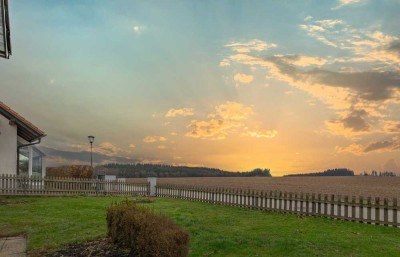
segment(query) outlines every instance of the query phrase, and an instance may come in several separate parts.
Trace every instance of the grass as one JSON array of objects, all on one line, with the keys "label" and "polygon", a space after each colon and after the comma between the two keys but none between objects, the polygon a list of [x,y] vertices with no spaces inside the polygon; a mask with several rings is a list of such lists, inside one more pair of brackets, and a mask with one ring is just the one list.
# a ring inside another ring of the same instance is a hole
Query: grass
[{"label": "grass", "polygon": [[[158,199],[153,203],[144,205],[158,213],[165,214],[191,233],[191,256],[325,256],[400,256],[400,230],[395,228],[362,224],[311,217],[299,217],[295,215],[266,212],[173,199]],[[0,234],[5,235],[24,233],[28,235],[28,248],[32,252],[47,248],[56,248],[64,244],[94,239],[102,237],[106,234],[105,209],[111,202],[124,200],[120,197],[30,197],[0,197]]]}]

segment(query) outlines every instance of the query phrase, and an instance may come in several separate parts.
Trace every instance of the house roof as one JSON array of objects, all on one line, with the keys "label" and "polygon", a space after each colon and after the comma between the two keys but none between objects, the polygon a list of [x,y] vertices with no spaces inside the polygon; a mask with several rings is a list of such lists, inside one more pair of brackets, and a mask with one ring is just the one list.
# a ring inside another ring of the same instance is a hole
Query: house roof
[{"label": "house roof", "polygon": [[14,122],[17,127],[17,135],[29,142],[31,142],[39,138],[46,136],[46,134],[40,129],[34,125],[8,106],[2,102],[0,100],[0,114],[10,120],[10,122]]}]

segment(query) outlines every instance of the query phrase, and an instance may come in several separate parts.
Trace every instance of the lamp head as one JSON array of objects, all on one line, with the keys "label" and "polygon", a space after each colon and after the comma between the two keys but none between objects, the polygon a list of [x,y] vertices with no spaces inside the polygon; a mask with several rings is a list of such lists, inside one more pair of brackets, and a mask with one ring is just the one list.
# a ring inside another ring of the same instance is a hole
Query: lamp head
[{"label": "lamp head", "polygon": [[89,142],[92,144],[94,142],[94,138],[96,137],[93,136],[88,136]]}]

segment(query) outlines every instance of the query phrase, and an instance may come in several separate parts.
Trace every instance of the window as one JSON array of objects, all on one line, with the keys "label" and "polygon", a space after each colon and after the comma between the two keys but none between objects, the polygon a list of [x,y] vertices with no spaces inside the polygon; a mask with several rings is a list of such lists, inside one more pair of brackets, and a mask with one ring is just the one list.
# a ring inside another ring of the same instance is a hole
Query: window
[{"label": "window", "polygon": [[23,175],[28,176],[29,174],[29,151],[28,147],[21,147],[19,151],[19,175]]},{"label": "window", "polygon": [[41,177],[42,175],[42,153],[35,148],[32,148],[32,174],[33,176],[37,176]]}]

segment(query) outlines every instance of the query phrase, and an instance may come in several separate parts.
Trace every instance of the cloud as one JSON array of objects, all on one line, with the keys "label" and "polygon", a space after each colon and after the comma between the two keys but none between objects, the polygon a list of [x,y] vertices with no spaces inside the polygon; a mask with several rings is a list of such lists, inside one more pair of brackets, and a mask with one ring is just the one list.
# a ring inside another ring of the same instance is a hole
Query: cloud
[{"label": "cloud", "polygon": [[98,153],[101,154],[109,156],[115,156],[121,153],[126,152],[121,148],[116,146],[109,142],[105,142],[103,143],[102,143],[98,146],[94,147],[94,149],[93,150]]},{"label": "cloud", "polygon": [[344,22],[341,20],[336,19],[336,20],[327,19],[325,20],[318,20],[314,22],[318,24],[324,28],[331,28],[339,24],[343,24]]},{"label": "cloud", "polygon": [[[74,164],[90,164],[90,151],[76,151],[60,150],[53,148],[41,146],[38,148],[47,155],[46,160],[49,166],[69,165]],[[121,163],[134,163],[138,161],[138,159],[128,157],[118,156],[113,156],[102,154],[97,152],[93,152],[92,157],[93,155],[93,160],[94,164],[99,165],[97,164],[114,163],[116,162]]]},{"label": "cloud", "polygon": [[359,144],[351,144],[351,145],[343,147],[336,146],[335,148],[336,152],[341,153],[349,153],[357,155],[362,155],[364,153],[363,150],[363,146]]},{"label": "cloud", "polygon": [[222,104],[219,105],[215,107],[216,114],[226,120],[234,120],[236,121],[245,119],[251,115],[252,113],[253,115],[253,110],[252,108],[248,106],[244,106],[243,104],[236,102],[227,101],[226,103]]},{"label": "cloud", "polygon": [[329,86],[350,89],[356,92],[358,97],[368,100],[383,100],[391,98],[394,89],[397,91],[400,87],[400,79],[399,74],[392,72],[367,71],[355,72],[348,72],[332,71],[321,69],[317,69],[309,71],[293,73],[288,75],[308,81],[313,84],[323,84]]},{"label": "cloud", "polygon": [[398,56],[400,57],[400,40],[398,39],[395,39],[391,40],[391,41],[386,48],[387,51],[392,52]]},{"label": "cloud", "polygon": [[371,70],[356,72],[350,72],[336,71],[319,68],[315,68],[307,70],[301,69],[290,63],[287,56],[277,55],[262,57],[241,54],[231,56],[232,59],[240,63],[250,65],[259,65],[265,68],[269,71],[269,75],[275,78],[286,82],[293,86],[297,87],[310,93],[310,94],[339,109],[351,106],[351,101],[359,98],[370,101],[387,100],[399,92],[400,86],[400,78],[398,73],[391,71],[379,71]]},{"label": "cloud", "polygon": [[176,136],[179,135],[175,132],[171,132],[170,135],[172,136]]},{"label": "cloud", "polygon": [[329,130],[332,134],[341,135],[348,136],[346,137],[351,137],[364,134],[372,133],[371,129],[371,125],[367,122],[366,118],[368,114],[365,110],[361,109],[362,110],[353,110],[349,112],[342,113],[343,117],[325,122]]},{"label": "cloud", "polygon": [[225,67],[230,66],[230,64],[229,60],[225,59],[223,59],[219,64],[220,67]]},{"label": "cloud", "polygon": [[313,38],[329,46],[337,48],[337,44],[336,44],[330,40],[327,39],[326,36],[321,35],[319,32],[324,32],[327,30],[321,26],[317,25],[307,24],[300,24],[299,27],[304,30],[308,32],[306,33]]},{"label": "cloud", "polygon": [[167,140],[165,137],[161,136],[148,136],[144,138],[143,141],[144,143],[148,143],[163,142]]},{"label": "cloud", "polygon": [[189,130],[186,134],[186,136],[195,138],[199,138],[206,139],[204,138],[217,139],[224,139],[228,133],[229,129],[233,128],[238,126],[239,124],[230,123],[222,119],[211,119],[209,120],[192,120],[188,126]]},{"label": "cloud", "polygon": [[331,9],[334,10],[344,7],[344,6],[353,5],[364,3],[367,1],[365,0],[339,0],[339,2],[337,6]]},{"label": "cloud", "polygon": [[215,107],[215,112],[208,115],[210,119],[206,120],[192,120],[187,127],[190,131],[186,133],[186,136],[194,138],[211,139],[224,139],[233,129],[238,128],[243,126],[242,122],[248,118],[253,113],[253,109],[240,103],[228,101]]},{"label": "cloud", "polygon": [[303,19],[306,21],[313,19],[313,17],[311,16],[307,16]]},{"label": "cloud", "polygon": [[137,147],[133,144],[129,144],[130,149],[131,148],[134,148]]},{"label": "cloud", "polygon": [[193,108],[184,108],[176,109],[172,108],[166,113],[165,117],[175,117],[179,115],[180,116],[184,116],[184,117],[188,116],[192,116],[194,115],[194,111]]},{"label": "cloud", "polygon": [[244,84],[248,84],[252,82],[253,81],[253,77],[252,75],[248,75],[240,73],[236,73],[234,77],[234,81]]},{"label": "cloud", "polygon": [[157,149],[163,150],[166,149],[166,146],[164,145],[159,145],[158,144]]},{"label": "cloud", "polygon": [[327,60],[323,58],[319,57],[308,56],[300,55],[275,55],[279,58],[281,58],[281,60],[289,64],[296,65],[294,66],[306,67],[314,65],[319,66],[321,66],[327,63]]},{"label": "cloud", "polygon": [[251,137],[260,138],[273,138],[279,133],[275,130],[255,130],[251,131],[248,131],[244,134]]},{"label": "cloud", "polygon": [[325,30],[322,26],[316,25],[308,25],[303,24],[299,25],[299,27],[310,32],[316,32],[321,31],[319,32],[324,32]]},{"label": "cloud", "polygon": [[396,134],[400,133],[400,121],[396,120],[382,120],[381,123],[383,123],[384,133],[391,134]]},{"label": "cloud", "polygon": [[364,146],[360,144],[352,144],[348,146],[344,147],[340,147],[338,146],[335,148],[338,153],[344,153],[346,152],[351,153],[357,155],[361,155],[373,152],[383,153],[386,152],[391,152],[400,150],[400,138],[397,136],[392,138],[384,140],[371,142]]},{"label": "cloud", "polygon": [[246,42],[232,42],[225,45],[225,46],[230,48],[234,51],[240,53],[248,53],[252,51],[261,51],[277,47],[277,45],[273,43],[267,43],[263,41],[257,39],[253,39],[253,40]]},{"label": "cloud", "polygon": [[[93,152],[96,153],[103,155],[109,156],[113,156],[129,154],[129,151],[127,151],[109,142],[103,142],[98,145],[94,144],[93,147]],[[87,144],[72,144],[68,146],[68,147],[75,150],[85,151],[89,151],[90,153],[90,146]]]},{"label": "cloud", "polygon": [[375,152],[387,152],[391,151],[398,150],[400,149],[400,141],[398,137],[396,137],[389,140],[386,140],[373,142],[369,144],[364,148],[364,152],[366,153],[374,151]]},{"label": "cloud", "polygon": [[398,37],[389,35],[382,32],[362,29],[357,29],[352,27],[341,20],[319,20],[317,21],[311,21],[307,24],[303,24],[299,25],[300,28],[306,31],[309,36],[329,46],[337,48],[351,53],[352,56],[345,58],[340,58],[340,62],[374,62],[393,66],[399,69],[400,57],[399,51],[400,45],[400,41]]},{"label": "cloud", "polygon": [[[314,57],[299,55],[284,55],[280,54],[270,55],[264,55],[244,53],[234,53],[228,57],[233,62],[252,67],[259,66],[266,70],[268,78],[273,78],[287,83],[310,94],[313,99],[317,99],[324,103],[330,108],[336,111],[339,117],[325,123],[330,133],[337,135],[343,135],[347,137],[352,137],[375,133],[382,133],[385,129],[394,131],[397,127],[384,121],[391,103],[400,104],[400,68],[398,63],[386,61],[381,64],[387,66],[383,69],[365,66],[363,68],[348,70],[339,66],[342,62],[329,63],[327,59],[320,57]],[[366,33],[371,40],[376,53],[381,49],[395,51],[398,47],[394,37],[380,33]],[[343,49],[351,50],[355,55],[367,57],[366,53],[348,47],[354,44],[344,46],[339,42]],[[324,24],[334,24],[343,24],[340,22],[333,22],[329,21]],[[381,118],[379,124],[376,120],[377,117]],[[350,40],[362,40],[355,37]]]}]

